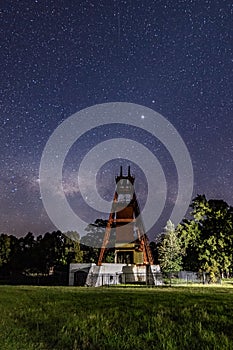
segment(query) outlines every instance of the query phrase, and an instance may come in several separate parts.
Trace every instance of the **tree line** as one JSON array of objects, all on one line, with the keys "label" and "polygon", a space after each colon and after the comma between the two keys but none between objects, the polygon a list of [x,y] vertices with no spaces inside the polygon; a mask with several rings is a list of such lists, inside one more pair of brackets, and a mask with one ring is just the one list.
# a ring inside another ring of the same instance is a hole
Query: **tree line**
[{"label": "tree line", "polygon": [[[86,229],[86,235],[80,239],[78,232],[69,232],[63,233],[60,231],[48,232],[43,235],[36,237],[30,232],[25,236],[19,238],[13,235],[9,235],[2,233],[0,236],[0,276],[7,276],[16,274],[37,275],[49,275],[54,273],[54,271],[63,271],[67,273],[70,263],[97,263],[100,249],[104,236],[107,220],[97,219],[94,224],[89,224]],[[114,253],[113,249],[108,249],[106,257],[106,262],[114,262]]]},{"label": "tree line", "polygon": [[0,274],[10,275],[14,273],[39,274],[49,275],[56,268],[60,268],[68,266],[72,262],[82,262],[82,254],[79,241],[75,241],[58,231],[50,233],[46,232],[44,236],[34,237],[33,233],[29,233],[24,237],[18,238],[12,235],[0,234]]},{"label": "tree line", "polygon": [[[173,272],[182,270],[191,271],[203,271],[209,273],[211,280],[215,281],[219,276],[229,276],[233,274],[233,208],[222,200],[207,200],[205,195],[198,195],[190,204],[191,209],[188,220],[186,217],[176,228],[169,220],[164,230],[150,245],[154,258],[154,263],[159,264],[163,272]],[[80,239],[79,235],[75,232],[68,232],[64,235],[61,231],[56,231],[35,237],[31,232],[24,237],[18,238],[12,235],[0,234],[0,275],[10,275],[16,273],[22,273],[30,275],[37,274],[48,275],[59,269],[67,272],[70,263],[92,262],[97,263],[100,249],[104,236],[107,220],[97,219],[94,224],[89,224],[86,229],[86,235]],[[114,262],[114,248],[108,248],[105,258],[105,262]],[[110,246],[114,246],[114,242],[110,242]]]}]

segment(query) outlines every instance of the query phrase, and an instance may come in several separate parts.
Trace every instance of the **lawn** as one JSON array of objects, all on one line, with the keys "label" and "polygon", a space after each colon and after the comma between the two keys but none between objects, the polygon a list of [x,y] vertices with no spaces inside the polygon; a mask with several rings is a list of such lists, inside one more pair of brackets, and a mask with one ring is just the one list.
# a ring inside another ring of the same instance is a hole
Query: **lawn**
[{"label": "lawn", "polygon": [[167,349],[174,350],[193,349],[197,350],[202,349],[233,349],[233,287],[204,287],[145,288],[103,288],[47,287],[15,286],[0,286],[0,349],[22,350],[47,349],[59,350],[80,349],[111,349],[115,350],[134,349]]}]

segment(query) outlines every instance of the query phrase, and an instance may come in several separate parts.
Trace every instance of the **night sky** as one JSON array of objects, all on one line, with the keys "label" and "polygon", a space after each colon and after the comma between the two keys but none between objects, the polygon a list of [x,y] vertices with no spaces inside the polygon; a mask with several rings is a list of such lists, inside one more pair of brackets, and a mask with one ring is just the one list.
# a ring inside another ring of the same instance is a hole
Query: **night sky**
[{"label": "night sky", "polygon": [[[48,139],[57,126],[74,113],[92,105],[108,102],[130,102],[148,107],[160,113],[172,123],[182,137],[189,151],[193,164],[195,178],[193,196],[205,193],[208,198],[223,199],[233,206],[233,183],[232,179],[233,161],[233,117],[232,113],[233,95],[233,4],[231,0],[183,1],[118,0],[76,1],[9,0],[0,2],[0,114],[1,132],[0,145],[1,149],[0,178],[0,232],[23,235],[30,231],[38,235],[56,229],[46,214],[40,197],[39,180],[39,167],[42,153]],[[160,144],[145,133],[118,125],[114,130],[109,127],[101,127],[81,137],[68,154],[64,167],[64,190],[72,207],[90,223],[96,218],[81,201],[77,188],[78,167],[82,158],[98,142],[116,137],[127,137],[139,141],[155,153],[165,169],[169,190],[167,214],[173,198],[176,194],[176,177],[169,156]],[[111,200],[114,189],[114,178],[119,169],[120,160],[106,164],[97,175],[100,194]],[[132,171],[138,181],[138,194],[142,207],[145,200],[146,187],[143,172],[132,162]],[[164,214],[160,223],[161,227],[169,217]],[[125,168],[128,163],[123,161]]]}]

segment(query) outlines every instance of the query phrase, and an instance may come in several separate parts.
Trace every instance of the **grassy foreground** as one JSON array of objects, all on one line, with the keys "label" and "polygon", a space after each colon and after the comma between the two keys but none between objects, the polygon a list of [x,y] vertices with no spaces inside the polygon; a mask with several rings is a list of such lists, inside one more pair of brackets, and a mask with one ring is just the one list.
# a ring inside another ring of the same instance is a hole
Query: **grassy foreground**
[{"label": "grassy foreground", "polygon": [[0,349],[24,350],[43,349],[63,350],[76,349],[141,349],[169,349],[173,350],[196,349],[233,349],[233,288],[221,287],[147,288],[120,289],[102,288],[44,287],[12,286],[0,286]]}]

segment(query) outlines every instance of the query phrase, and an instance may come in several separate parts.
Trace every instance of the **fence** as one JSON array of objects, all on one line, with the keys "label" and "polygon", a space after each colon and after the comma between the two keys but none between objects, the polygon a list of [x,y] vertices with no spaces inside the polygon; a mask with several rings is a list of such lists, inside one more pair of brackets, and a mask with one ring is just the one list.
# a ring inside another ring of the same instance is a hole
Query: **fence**
[{"label": "fence", "polygon": [[[112,286],[146,286],[150,287],[159,286],[182,286],[192,284],[210,284],[210,276],[206,273],[197,273],[193,272],[181,271],[182,272],[164,273],[127,273],[111,274],[107,273],[103,274],[98,274],[90,273],[85,280],[82,281],[82,284],[78,283],[76,285],[94,286],[98,287],[105,286],[111,287]],[[221,278],[216,282],[221,284]]]},{"label": "fence", "polygon": [[[182,272],[164,273],[151,272],[147,273],[113,273],[115,274],[107,273],[100,274],[92,273],[79,273],[75,274],[74,285],[79,286],[94,286],[98,287],[105,286],[111,287],[112,286],[125,286],[123,287],[132,286],[146,286],[150,287],[163,286],[182,286],[190,284],[206,284],[210,283],[210,279],[208,273],[201,273],[201,274],[193,272],[181,271]],[[57,273],[50,276],[43,276],[39,275],[35,276],[30,276],[21,274],[17,274],[10,276],[0,276],[0,284],[8,284],[17,285],[21,284],[30,285],[42,285],[46,286],[53,285],[68,285],[68,274],[64,272],[60,273]],[[221,279],[218,279],[217,283],[221,283]]]}]

